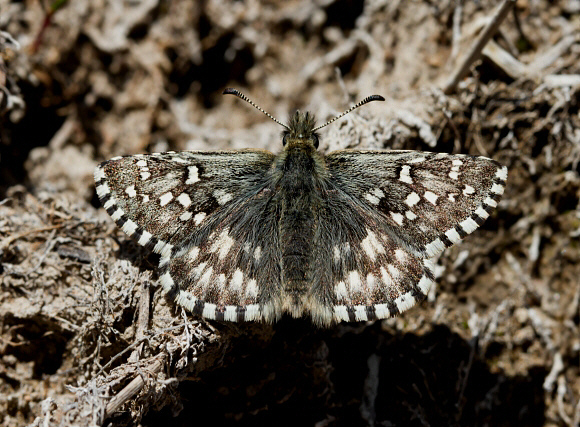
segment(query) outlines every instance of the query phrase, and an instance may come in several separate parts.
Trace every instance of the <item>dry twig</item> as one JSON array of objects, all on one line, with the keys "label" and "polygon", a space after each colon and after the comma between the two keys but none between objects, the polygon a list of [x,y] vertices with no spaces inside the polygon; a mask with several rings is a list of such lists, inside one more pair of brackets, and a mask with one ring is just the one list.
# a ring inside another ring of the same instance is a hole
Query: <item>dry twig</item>
[{"label": "dry twig", "polygon": [[466,76],[472,64],[480,57],[482,49],[496,32],[499,26],[503,21],[515,3],[515,0],[504,0],[490,20],[488,24],[484,29],[479,37],[473,44],[468,53],[460,65],[456,68],[451,77],[443,87],[443,91],[445,94],[449,94],[453,92],[457,86],[460,80]]}]

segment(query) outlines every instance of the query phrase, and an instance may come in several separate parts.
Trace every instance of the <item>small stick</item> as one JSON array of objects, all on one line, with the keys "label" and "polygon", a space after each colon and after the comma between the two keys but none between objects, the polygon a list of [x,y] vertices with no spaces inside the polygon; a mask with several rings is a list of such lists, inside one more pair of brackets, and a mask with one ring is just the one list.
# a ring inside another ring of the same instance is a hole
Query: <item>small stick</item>
[{"label": "small stick", "polygon": [[[144,280],[141,284],[141,288],[139,304],[139,309],[136,335],[135,339],[140,340],[144,337],[148,327],[150,315],[150,288],[148,280]],[[132,363],[139,361],[139,359],[143,350],[144,342],[141,342],[141,344],[135,348],[129,358],[129,362]]]},{"label": "small stick", "polygon": [[29,230],[12,235],[5,238],[0,242],[0,253],[6,249],[12,242],[28,235],[56,229],[62,228],[66,226],[65,224],[56,225],[50,226]]},{"label": "small stick", "polygon": [[[126,402],[136,395],[145,385],[145,381],[142,375],[140,375],[135,378],[124,388],[107,404],[103,418],[104,420],[117,410]],[[154,375],[160,371],[163,365],[162,360],[156,360],[147,370],[149,374]]]},{"label": "small stick", "polygon": [[517,0],[504,0],[478,38],[473,44],[462,62],[455,70],[451,77],[443,87],[443,91],[447,96],[454,91],[459,83],[467,74],[471,66],[480,56],[483,49],[486,44],[495,33]]}]

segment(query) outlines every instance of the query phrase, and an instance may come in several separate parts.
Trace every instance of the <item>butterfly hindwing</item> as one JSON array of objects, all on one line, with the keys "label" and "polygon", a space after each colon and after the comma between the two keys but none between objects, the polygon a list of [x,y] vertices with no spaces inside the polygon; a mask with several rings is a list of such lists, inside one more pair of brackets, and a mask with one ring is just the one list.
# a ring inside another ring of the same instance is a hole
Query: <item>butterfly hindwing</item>
[{"label": "butterfly hindwing", "polygon": [[181,243],[192,233],[201,228],[218,212],[222,212],[259,188],[274,158],[274,154],[261,150],[238,150],[233,151],[199,152],[174,152],[118,157],[101,164],[95,171],[96,190],[101,202],[118,226],[139,243],[158,253],[162,253]]},{"label": "butterfly hindwing", "polygon": [[[338,321],[364,321],[390,317],[401,313],[424,299],[434,279],[432,261],[407,249],[392,235],[390,227],[382,217],[363,204],[354,203],[338,189],[329,191],[326,196],[327,204],[320,212],[318,231],[314,238],[316,250],[314,257],[317,261],[312,276],[312,285],[307,306],[315,323],[326,325]],[[341,206],[339,216],[336,212],[337,206]]]},{"label": "butterfly hindwing", "polygon": [[167,293],[179,304],[191,311],[209,319],[236,321],[265,320],[272,321],[280,316],[280,292],[281,288],[280,255],[278,236],[278,218],[272,208],[272,193],[267,187],[244,200],[218,220],[215,226],[190,237],[185,243],[160,259],[160,281]]}]

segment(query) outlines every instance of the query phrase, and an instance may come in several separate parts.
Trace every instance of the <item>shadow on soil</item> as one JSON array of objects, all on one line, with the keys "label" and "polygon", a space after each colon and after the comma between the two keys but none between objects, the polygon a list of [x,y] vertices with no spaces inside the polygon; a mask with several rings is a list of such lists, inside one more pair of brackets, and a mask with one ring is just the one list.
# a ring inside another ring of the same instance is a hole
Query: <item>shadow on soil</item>
[{"label": "shadow on soil", "polygon": [[493,359],[483,360],[474,344],[464,340],[445,326],[437,325],[422,336],[382,331],[380,322],[370,325],[341,326],[330,330],[315,330],[307,320],[284,319],[273,327],[271,340],[260,339],[260,329],[270,326],[254,325],[231,339],[219,366],[207,369],[198,377],[180,384],[179,389],[184,407],[174,419],[173,415],[180,409],[167,407],[158,413],[151,413],[142,420],[142,425],[151,426],[169,422],[173,425],[205,424],[246,426],[360,426],[404,426],[449,425],[540,426],[544,424],[543,380],[547,372],[542,368],[529,372],[528,376],[509,377],[493,368]]}]

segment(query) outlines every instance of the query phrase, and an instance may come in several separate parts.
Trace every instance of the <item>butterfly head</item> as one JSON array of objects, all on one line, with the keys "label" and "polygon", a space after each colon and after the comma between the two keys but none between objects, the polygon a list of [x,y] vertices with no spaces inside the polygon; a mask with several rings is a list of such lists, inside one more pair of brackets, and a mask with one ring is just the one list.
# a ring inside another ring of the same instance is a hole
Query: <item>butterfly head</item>
[{"label": "butterfly head", "polygon": [[315,119],[314,115],[308,112],[303,113],[298,110],[293,114],[291,115],[288,124],[282,134],[284,147],[298,145],[308,145],[312,146],[316,149],[319,145],[319,135],[314,131]]}]

